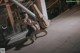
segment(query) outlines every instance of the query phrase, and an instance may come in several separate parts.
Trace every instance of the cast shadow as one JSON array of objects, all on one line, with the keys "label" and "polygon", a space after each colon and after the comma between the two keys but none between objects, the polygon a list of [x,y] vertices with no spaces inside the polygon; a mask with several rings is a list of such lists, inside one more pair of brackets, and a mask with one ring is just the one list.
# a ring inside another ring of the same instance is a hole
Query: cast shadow
[{"label": "cast shadow", "polygon": [[[17,50],[21,50],[22,48],[26,47],[34,43],[36,39],[40,38],[39,38],[47,35],[47,31],[46,30],[41,30],[36,33],[35,35],[31,36],[28,38],[26,37],[24,39],[15,42],[16,42],[9,45],[6,47],[6,51],[15,47],[15,49],[13,49],[17,51]],[[27,44],[24,45],[24,43],[27,43]],[[38,35],[42,33],[42,35]],[[27,43],[29,41],[29,43]],[[35,37],[32,36],[35,36]],[[28,34],[29,35],[29,34]],[[34,39],[35,39],[35,40]],[[30,40],[30,41],[29,41]]]},{"label": "cast shadow", "polygon": [[47,31],[45,30],[42,30],[38,31],[32,34],[35,36],[35,39],[46,36],[47,35]]},{"label": "cast shadow", "polygon": [[26,38],[23,39],[18,41],[7,46],[6,47],[6,51],[15,47],[14,51],[15,50],[21,50],[21,48],[28,46],[34,43],[32,40],[30,41],[31,42],[25,45],[23,44],[29,40]]}]

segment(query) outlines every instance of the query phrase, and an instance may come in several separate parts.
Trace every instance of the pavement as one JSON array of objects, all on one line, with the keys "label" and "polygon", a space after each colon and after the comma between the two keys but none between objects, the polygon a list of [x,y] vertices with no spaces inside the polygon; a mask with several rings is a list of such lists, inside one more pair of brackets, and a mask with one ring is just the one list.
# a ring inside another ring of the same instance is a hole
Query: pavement
[{"label": "pavement", "polygon": [[48,33],[47,34],[46,36],[42,37],[39,38],[35,40],[35,42],[27,46],[20,48],[20,50],[15,50],[15,47],[12,48],[6,51],[6,53],[80,53],[80,7],[77,8],[69,9],[63,13],[52,20],[51,19],[51,23],[50,26],[46,29]]}]

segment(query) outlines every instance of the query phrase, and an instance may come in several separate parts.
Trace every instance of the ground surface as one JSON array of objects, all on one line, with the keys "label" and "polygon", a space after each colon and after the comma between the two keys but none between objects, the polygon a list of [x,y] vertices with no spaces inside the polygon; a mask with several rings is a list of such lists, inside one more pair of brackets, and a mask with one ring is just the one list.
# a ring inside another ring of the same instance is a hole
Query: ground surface
[{"label": "ground surface", "polygon": [[52,20],[50,25],[48,29],[47,27],[48,34],[46,36],[39,38],[37,40],[36,39],[34,43],[28,46],[24,47],[19,50],[14,50],[15,48],[10,49],[5,52],[8,53],[80,53],[80,7],[76,8],[75,8],[71,10],[68,10],[62,14]]}]

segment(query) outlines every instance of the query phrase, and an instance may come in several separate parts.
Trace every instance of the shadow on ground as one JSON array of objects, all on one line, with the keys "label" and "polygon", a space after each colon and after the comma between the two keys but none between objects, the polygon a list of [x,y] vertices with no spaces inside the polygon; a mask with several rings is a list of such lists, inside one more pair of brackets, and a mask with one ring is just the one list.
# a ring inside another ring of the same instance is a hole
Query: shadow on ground
[{"label": "shadow on ground", "polygon": [[[6,46],[6,50],[8,50],[15,47],[15,49],[14,50],[21,50],[21,48],[26,47],[34,43],[36,39],[43,37],[47,35],[47,31],[46,30],[43,30],[37,33],[36,35],[36,37],[27,37],[27,38],[25,37],[25,38],[18,41],[7,46]],[[26,42],[27,44],[25,44]],[[27,42],[28,42],[28,43]],[[25,44],[25,45],[24,44]]]}]

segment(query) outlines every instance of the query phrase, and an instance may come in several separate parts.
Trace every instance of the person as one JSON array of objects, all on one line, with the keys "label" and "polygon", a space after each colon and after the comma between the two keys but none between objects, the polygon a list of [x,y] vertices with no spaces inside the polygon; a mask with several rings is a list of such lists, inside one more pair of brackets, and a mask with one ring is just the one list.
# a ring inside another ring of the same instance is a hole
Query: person
[{"label": "person", "polygon": [[27,14],[25,14],[24,22],[27,26],[28,30],[29,30],[27,35],[25,36],[31,36],[32,33],[40,30],[40,27],[38,23],[37,22],[30,19],[29,19]]},{"label": "person", "polygon": [[40,28],[39,24],[35,21],[29,18],[27,13],[26,15],[25,13],[24,23],[27,25],[28,31],[27,35],[26,33],[26,38],[31,40],[32,42],[33,43],[36,38],[36,35],[33,33],[38,33],[36,32],[40,30]]}]

